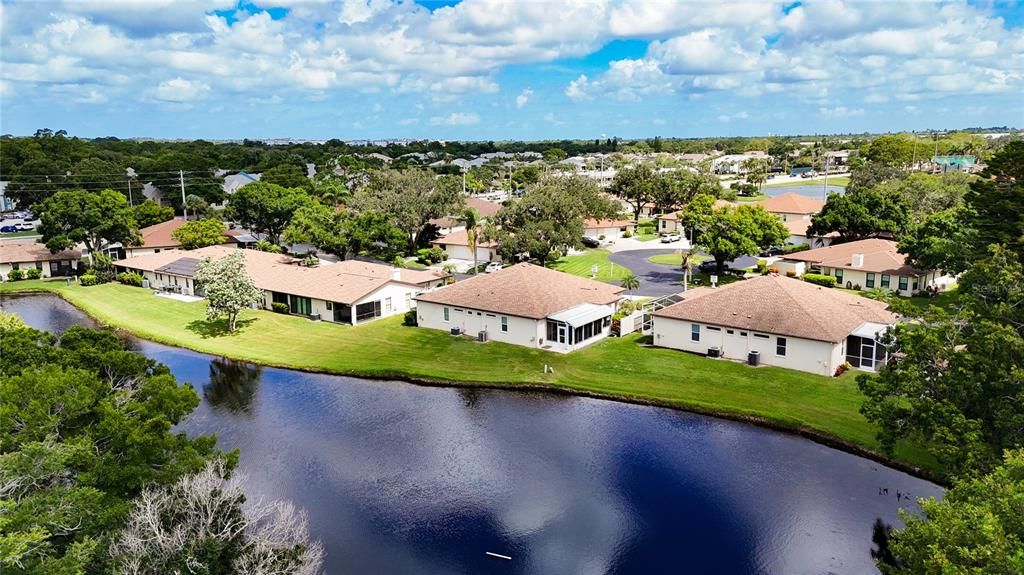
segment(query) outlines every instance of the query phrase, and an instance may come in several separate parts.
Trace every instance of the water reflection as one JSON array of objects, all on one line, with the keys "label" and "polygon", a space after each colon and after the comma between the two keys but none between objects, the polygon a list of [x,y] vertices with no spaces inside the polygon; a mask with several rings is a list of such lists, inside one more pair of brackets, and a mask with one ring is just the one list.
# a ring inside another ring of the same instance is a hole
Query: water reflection
[{"label": "water reflection", "polygon": [[202,387],[203,397],[210,406],[215,409],[223,409],[231,412],[250,415],[252,411],[252,405],[258,391],[259,383],[262,373],[263,366],[221,357],[211,359],[209,366],[209,382]]}]

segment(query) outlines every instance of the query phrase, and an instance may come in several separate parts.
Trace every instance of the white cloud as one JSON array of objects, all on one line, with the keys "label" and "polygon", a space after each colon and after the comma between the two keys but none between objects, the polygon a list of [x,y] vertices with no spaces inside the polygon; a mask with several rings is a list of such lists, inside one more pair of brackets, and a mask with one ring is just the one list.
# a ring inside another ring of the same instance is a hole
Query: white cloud
[{"label": "white cloud", "polygon": [[851,109],[841,105],[831,108],[822,107],[818,110],[820,114],[828,117],[841,118],[860,116],[864,116],[864,110],[860,108]]},{"label": "white cloud", "polygon": [[169,102],[182,103],[192,101],[201,98],[209,91],[210,87],[203,82],[186,80],[181,77],[176,78],[162,82],[158,85],[153,93],[154,97],[158,100]]},{"label": "white cloud", "polygon": [[744,120],[749,119],[749,115],[746,111],[742,111],[731,115],[719,115],[718,117],[719,121],[724,122],[728,122],[734,120]]},{"label": "white cloud", "polygon": [[515,102],[517,108],[523,108],[528,102],[530,98],[534,93],[533,89],[526,88],[516,97]]},{"label": "white cloud", "polygon": [[480,118],[478,114],[471,112],[454,112],[446,116],[437,116],[429,118],[431,126],[465,126],[479,124]]}]

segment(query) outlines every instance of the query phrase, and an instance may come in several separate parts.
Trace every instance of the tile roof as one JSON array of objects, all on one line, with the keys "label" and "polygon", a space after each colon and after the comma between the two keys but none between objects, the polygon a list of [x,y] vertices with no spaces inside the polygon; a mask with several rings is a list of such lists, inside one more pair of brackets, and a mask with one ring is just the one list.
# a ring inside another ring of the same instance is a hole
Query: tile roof
[{"label": "tile roof", "polygon": [[[896,275],[914,275],[924,273],[905,263],[906,256],[898,252],[898,245],[895,241],[877,238],[871,238],[824,247],[785,255],[784,259],[794,261],[802,261],[832,268],[855,269],[869,272]],[[852,261],[854,254],[863,254],[863,265],[855,267]]]},{"label": "tile roof", "polygon": [[623,288],[526,263],[521,263],[490,274],[481,274],[434,291],[417,296],[418,301],[468,308],[521,317],[540,319],[561,311],[586,303],[602,305],[611,304],[621,298]]},{"label": "tile roof", "polygon": [[[432,244],[439,245],[447,245],[468,246],[468,234],[466,230],[455,231],[431,241]],[[479,239],[479,232],[476,247],[479,248],[487,248],[496,247],[498,243],[492,242],[485,242]]]},{"label": "tile roof", "polygon": [[824,205],[823,201],[809,197],[805,195],[789,192],[763,200],[756,202],[766,210],[773,213],[816,214],[821,211]]},{"label": "tile roof", "polygon": [[142,244],[133,247],[156,248],[163,248],[176,247],[180,246],[179,241],[172,239],[172,233],[181,227],[186,223],[184,219],[176,217],[173,219],[146,227],[139,230],[142,240]]},{"label": "tile roof", "polygon": [[654,316],[827,342],[840,342],[865,322],[894,324],[897,316],[888,311],[885,303],[830,288],[825,288],[797,279],[767,274],[717,288],[700,288],[680,294],[687,299],[654,312]]},{"label": "tile roof", "polygon": [[[807,231],[811,222],[811,218],[799,218],[797,219],[793,219],[782,222],[791,235],[800,236],[807,236]],[[830,232],[821,237],[827,237],[831,238],[838,237],[838,232]]]},{"label": "tile roof", "polygon": [[64,250],[55,254],[50,251],[44,244],[23,242],[0,242],[0,263],[44,262],[48,261],[77,260],[81,258],[81,252],[76,249]]},{"label": "tile roof", "polygon": [[[284,255],[226,246],[212,246],[189,251],[173,250],[115,261],[117,266],[146,271],[155,272],[161,269],[169,270],[172,265],[187,275],[187,260],[209,258],[216,260],[230,253],[239,252],[245,256],[247,272],[260,289],[337,302],[351,304],[392,281],[422,287],[443,278],[445,274],[431,271],[394,268],[388,265],[354,260],[350,260],[310,267],[299,265],[300,260]],[[391,276],[396,270],[398,275],[397,281]]]},{"label": "tile roof", "polygon": [[[481,217],[492,217],[496,215],[502,204],[471,196],[465,199],[465,206],[475,209]],[[457,215],[454,215],[430,220],[430,223],[442,228],[448,228],[460,225],[457,219]]]}]

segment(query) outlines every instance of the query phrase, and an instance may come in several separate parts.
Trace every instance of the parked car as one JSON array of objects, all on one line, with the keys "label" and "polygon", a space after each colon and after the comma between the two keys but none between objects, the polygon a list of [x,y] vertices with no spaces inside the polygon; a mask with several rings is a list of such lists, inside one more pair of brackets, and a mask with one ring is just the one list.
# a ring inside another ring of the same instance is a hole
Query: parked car
[{"label": "parked car", "polygon": [[0,233],[12,233],[18,231],[16,226],[14,225],[8,225],[0,227]]},{"label": "parked car", "polygon": [[670,233],[661,237],[661,243],[670,243],[678,241],[682,238],[678,233]]},{"label": "parked car", "polygon": [[697,271],[701,273],[711,273],[715,272],[717,268],[717,263],[713,260],[708,260],[703,262],[697,266]]},{"label": "parked car", "polygon": [[600,243],[598,239],[588,236],[583,236],[581,239],[581,243],[586,247],[592,248],[596,248],[600,246]]},{"label": "parked car", "polygon": [[27,222],[22,222],[14,225],[20,231],[26,231],[35,229],[36,224]]},{"label": "parked car", "polygon": [[502,269],[502,265],[498,262],[491,262],[486,265],[485,272],[487,273],[491,273],[499,271]]},{"label": "parked car", "polygon": [[764,250],[760,253],[760,257],[769,257],[783,255],[784,251],[781,247],[773,246]]}]

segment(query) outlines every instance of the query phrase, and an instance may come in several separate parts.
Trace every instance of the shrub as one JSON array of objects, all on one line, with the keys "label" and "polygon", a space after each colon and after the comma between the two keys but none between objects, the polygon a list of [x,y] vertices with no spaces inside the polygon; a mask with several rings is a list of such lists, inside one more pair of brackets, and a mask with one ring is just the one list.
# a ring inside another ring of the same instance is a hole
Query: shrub
[{"label": "shrub", "polygon": [[32,280],[40,279],[42,275],[42,271],[37,268],[31,268],[26,271],[25,276],[27,279]]},{"label": "shrub", "polygon": [[320,260],[314,254],[308,254],[303,260],[303,265],[307,267],[316,267],[320,264]]},{"label": "shrub", "polygon": [[836,281],[835,277],[827,275],[810,273],[805,273],[802,277],[803,280],[814,284],[832,288],[836,286]]},{"label": "shrub", "polygon": [[622,233],[622,237],[625,238],[629,238],[633,236],[633,234],[628,230],[627,230]]},{"label": "shrub", "polygon": [[788,277],[795,278],[797,275],[795,271],[793,270],[789,270],[786,272],[786,276]]},{"label": "shrub", "polygon": [[19,269],[13,269],[8,272],[7,276],[9,281],[19,281],[24,279],[24,271]]},{"label": "shrub", "polygon": [[810,248],[809,244],[805,243],[799,244],[788,244],[783,247],[783,252],[786,254],[809,250]]},{"label": "shrub", "polygon": [[96,275],[92,273],[83,274],[79,279],[81,286],[94,286],[100,283]]},{"label": "shrub", "polygon": [[602,241],[605,240],[606,236],[604,234],[600,234],[598,238],[598,239]]},{"label": "shrub", "polygon": [[438,263],[447,259],[447,252],[438,246],[435,246],[431,248],[424,248],[417,250],[416,254],[420,263],[430,265]]},{"label": "shrub", "polygon": [[134,272],[123,272],[117,275],[117,281],[125,285],[140,287],[143,285],[143,276]]},{"label": "shrub", "polygon": [[780,270],[776,267],[772,266],[767,268],[767,272],[771,274],[778,274]]},{"label": "shrub", "polygon": [[95,276],[95,283],[99,284],[104,283],[114,282],[116,274],[111,257],[103,253],[92,253],[92,259],[93,263],[87,274]]},{"label": "shrub", "polygon": [[401,256],[396,255],[392,261],[392,265],[397,268],[403,268],[407,267],[407,263],[405,259]]},{"label": "shrub", "polygon": [[403,325],[408,326],[414,327],[418,325],[417,313],[415,307],[405,312],[403,320]]},{"label": "shrub", "polygon": [[855,290],[860,291],[862,288],[863,287],[859,284],[853,284],[852,289]]},{"label": "shrub", "polygon": [[286,314],[289,313],[289,308],[288,304],[280,302],[273,302],[271,305],[272,310],[276,313]]},{"label": "shrub", "polygon": [[756,273],[763,274],[767,274],[768,270],[767,266],[763,260],[762,260],[757,263],[755,270]]}]

